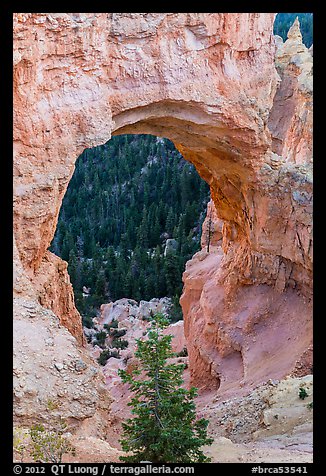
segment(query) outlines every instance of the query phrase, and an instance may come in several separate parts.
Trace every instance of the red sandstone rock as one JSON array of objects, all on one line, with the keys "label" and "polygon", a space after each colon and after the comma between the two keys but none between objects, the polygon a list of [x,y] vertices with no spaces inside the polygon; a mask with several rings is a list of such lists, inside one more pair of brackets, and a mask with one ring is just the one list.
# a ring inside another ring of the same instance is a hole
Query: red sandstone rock
[{"label": "red sandstone rock", "polygon": [[211,247],[212,246],[220,245],[223,235],[222,229],[223,227],[223,222],[218,217],[214,203],[211,199],[207,206],[206,218],[205,219],[202,226],[201,245],[203,249],[208,246],[208,241]]},{"label": "red sandstone rock", "polygon": [[[181,300],[184,316],[185,330],[192,384],[202,389],[219,389],[219,394],[225,395],[239,391],[239,386],[247,389],[265,381],[269,378],[280,379],[292,373],[297,374],[298,361],[304,356],[306,360],[313,356],[305,354],[307,349],[311,344],[312,334],[311,305],[306,298],[299,296],[291,288],[281,293],[266,285],[240,286],[234,291],[231,298],[227,294],[223,285],[218,283],[219,266],[222,259],[222,250],[207,254],[204,250],[197,253],[187,265],[184,275],[184,290]],[[309,366],[306,361],[305,374],[311,372],[311,359]]]},{"label": "red sandstone rock", "polygon": [[312,115],[313,65],[312,50],[307,48],[302,42],[302,38],[298,18],[289,30],[287,40],[279,44],[276,53],[276,66],[282,80],[274,99],[274,104],[269,119],[268,125],[272,135],[274,152],[283,157],[286,161],[301,164],[312,160]]},{"label": "red sandstone rock", "polygon": [[171,343],[172,351],[178,353],[182,351],[186,348],[186,342],[184,332],[184,323],[182,320],[175,323],[169,325],[163,332],[166,336],[167,335],[169,334],[173,336]]},{"label": "red sandstone rock", "polygon": [[59,318],[61,323],[75,336],[80,345],[85,345],[85,338],[83,332],[81,319],[80,315],[75,306],[73,290],[67,270],[67,263],[52,253],[47,251],[38,270],[31,281],[34,287],[39,302],[43,307],[51,309]]},{"label": "red sandstone rock", "polygon": [[[252,170],[252,158],[262,156],[269,146],[269,133],[263,122],[271,107],[277,79],[273,61],[274,49],[271,34],[273,14],[241,14],[241,22],[236,14],[14,14],[14,102],[15,192],[14,227],[18,248],[23,265],[32,274],[38,269],[53,236],[63,195],[73,172],[75,160],[84,148],[104,142],[109,139],[111,131],[117,133],[142,131],[169,137],[181,148],[189,150],[189,158],[202,164],[200,172],[207,176],[213,156],[219,177],[223,173],[224,166],[233,163],[231,176],[247,166]],[[134,40],[135,36],[140,38],[136,48]]]}]

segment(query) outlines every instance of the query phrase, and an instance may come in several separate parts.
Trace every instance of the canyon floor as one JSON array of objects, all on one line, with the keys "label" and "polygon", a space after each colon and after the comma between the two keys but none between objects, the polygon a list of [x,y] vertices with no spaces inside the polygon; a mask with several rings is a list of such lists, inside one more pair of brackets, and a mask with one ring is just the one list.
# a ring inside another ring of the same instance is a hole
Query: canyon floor
[{"label": "canyon floor", "polygon": [[[240,462],[264,462],[269,463],[312,462],[312,410],[308,406],[312,399],[312,375],[301,378],[290,378],[277,383],[268,383],[247,395],[240,396],[219,401],[213,393],[209,392],[199,395],[196,400],[197,414],[210,420],[209,433],[214,439],[212,446],[205,448],[205,453],[211,457],[213,462],[227,463]],[[117,442],[117,434],[120,434],[122,420],[121,416],[129,413],[126,407],[126,401],[122,392],[119,394],[116,387],[115,400],[112,406],[112,411],[116,416],[111,432],[108,436],[109,445],[116,448]],[[309,395],[306,400],[300,400],[298,396],[300,386],[306,387]],[[185,380],[190,377],[186,373]]]},{"label": "canyon floor", "polygon": [[[198,415],[209,419],[209,433],[214,439],[213,445],[204,448],[204,452],[212,458],[212,462],[223,463],[253,462],[276,463],[307,463],[313,461],[312,431],[312,409],[308,406],[312,401],[312,375],[301,378],[289,378],[278,383],[272,382],[267,384],[244,396],[231,398],[223,401],[216,401],[216,395],[211,393],[201,394],[197,397],[196,404]],[[130,415],[127,403],[129,399],[125,388],[122,384],[110,389],[114,402],[111,408],[111,426],[106,442],[92,437],[76,436],[73,441],[77,448],[78,461],[84,462],[99,461],[97,462],[119,461],[119,456],[123,454],[118,441],[121,434],[121,424],[126,417]],[[304,400],[299,400],[298,393],[301,386],[307,389],[309,396]]]},{"label": "canyon floor", "polygon": [[[215,390],[199,392],[196,402],[198,416],[207,418],[209,422],[208,432],[214,439],[214,443],[205,449],[205,453],[211,457],[213,462],[312,462],[312,413],[313,391],[312,374],[300,378],[288,377],[282,380],[270,380],[250,390],[233,387],[224,395]],[[113,400],[110,413],[111,417],[110,426],[106,438],[109,447],[104,446],[105,459],[100,461],[107,460],[108,452],[114,461],[122,454],[118,440],[121,434],[121,423],[131,415],[128,403],[131,397],[128,386],[122,383],[118,375],[118,368],[131,368],[137,365],[133,356],[137,338],[145,335],[148,322],[143,320],[139,309],[146,310],[150,307],[162,309],[162,304],[157,300],[149,303],[143,302],[140,308],[129,300],[121,300],[116,303],[103,306],[100,321],[102,323],[118,318],[120,329],[128,327],[124,337],[131,343],[124,352],[125,359],[110,358],[103,368],[108,390]],[[183,332],[183,320],[169,326],[165,332],[173,335],[172,347],[175,352],[180,352],[186,344]],[[101,457],[101,443],[97,446],[81,438],[75,442],[83,448],[83,458]],[[190,373],[188,365],[184,372],[184,386],[190,388]],[[89,353],[95,357],[99,355],[99,349],[88,344]],[[175,357],[175,362],[188,364],[188,357]],[[300,388],[304,388],[308,396],[301,400],[299,396]],[[131,321],[126,318],[129,313],[140,316]],[[92,451],[88,449],[92,445]]]},{"label": "canyon floor", "polygon": [[[47,415],[40,403],[44,392],[51,397],[51,401],[60,403],[60,413],[73,423],[69,438],[76,449],[76,455],[63,458],[67,462],[118,462],[122,453],[119,443],[122,422],[131,415],[127,404],[131,397],[127,385],[123,384],[118,374],[118,368],[131,368],[137,364],[133,356],[137,338],[146,335],[147,321],[142,319],[141,308],[127,300],[121,300],[115,307],[111,304],[102,307],[102,322],[94,332],[113,317],[119,320],[118,329],[126,329],[125,338],[130,342],[120,359],[111,357],[104,366],[98,366],[97,359],[101,349],[88,343],[82,356],[75,340],[71,336],[69,346],[62,346],[60,341],[63,328],[52,313],[26,300],[17,300],[14,304],[21,319],[15,321],[18,352],[14,354],[14,372],[18,380],[14,382],[14,392],[17,399],[16,412],[20,427],[27,428],[39,418],[46,421]],[[312,462],[312,406],[313,398],[312,375],[301,377],[290,377],[280,380],[270,380],[250,389],[236,387],[229,389],[226,396],[216,391],[200,391],[196,400],[197,414],[209,420],[208,432],[214,439],[214,444],[204,449],[206,454],[211,456],[213,462],[271,462],[275,463]],[[175,352],[180,352],[184,347],[183,320],[169,326],[165,332],[173,334],[172,347]],[[189,388],[190,382],[189,366],[184,372],[184,385]],[[103,379],[100,395],[94,392],[94,382]],[[95,401],[100,402],[101,411],[95,414],[93,409]],[[125,317],[131,308],[137,316],[130,320]],[[188,357],[174,357],[176,362],[188,363]],[[300,388],[306,389],[307,397],[301,400],[299,396]],[[31,338],[30,331],[38,327],[37,340]],[[150,303],[142,302],[142,310],[147,313]],[[39,387],[39,381],[47,382],[48,387]],[[82,423],[74,426],[82,414]],[[152,306],[157,307],[158,300],[153,300]],[[26,460],[33,461],[28,456]]]}]

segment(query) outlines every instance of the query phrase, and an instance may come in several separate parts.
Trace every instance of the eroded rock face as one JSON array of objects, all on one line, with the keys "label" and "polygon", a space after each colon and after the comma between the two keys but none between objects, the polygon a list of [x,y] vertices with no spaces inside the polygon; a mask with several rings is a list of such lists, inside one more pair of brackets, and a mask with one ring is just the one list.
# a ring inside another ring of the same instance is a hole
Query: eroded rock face
[{"label": "eroded rock face", "polygon": [[[232,158],[235,174],[237,157],[252,170],[252,156],[261,157],[268,147],[269,133],[265,124],[278,80],[273,61],[274,47],[271,31],[274,14],[217,14],[14,14],[15,142],[15,233],[22,262],[32,273],[37,271],[54,233],[61,201],[74,168],[74,162],[83,149],[104,142],[110,138],[110,133],[148,132],[169,137],[182,148],[186,147],[207,168],[214,155],[218,163],[215,168]],[[241,150],[245,147],[248,157]]]},{"label": "eroded rock face", "polygon": [[[242,229],[220,212],[229,207],[230,196],[225,197],[225,206],[218,195],[215,201],[215,211],[209,203],[206,220],[203,225],[202,251],[196,254],[187,265],[184,275],[184,291],[181,300],[184,316],[192,383],[200,387],[219,389],[219,393],[226,394],[240,387],[248,387],[264,381],[264,377],[281,378],[290,374],[300,376],[312,373],[312,310],[310,301],[312,280],[312,107],[312,56],[303,43],[297,20],[290,30],[286,42],[277,41],[276,65],[282,79],[275,96],[268,123],[272,136],[272,151],[269,159],[259,172],[266,177],[265,191],[251,190],[247,196],[252,198],[249,214],[249,235],[251,239],[251,251],[247,248]],[[212,220],[213,242],[211,253],[207,254],[207,232],[210,215]],[[216,229],[222,233],[222,244],[217,233]],[[213,199],[216,194],[212,188]],[[288,220],[282,220],[288,214]]]},{"label": "eroded rock face", "polygon": [[[200,251],[187,263],[184,275],[184,290],[181,300],[184,315],[186,336],[192,384],[202,389],[207,388],[215,389],[225,396],[242,388],[248,389],[269,378],[280,379],[292,373],[296,375],[304,375],[312,372],[311,353],[306,354],[312,342],[312,314],[311,303],[304,297],[298,295],[295,290],[289,289],[281,293],[267,285],[240,286],[230,295],[219,279],[223,254],[221,248],[213,249],[209,254],[204,250]],[[297,373],[298,365],[303,372]]]},{"label": "eroded rock face", "polygon": [[[185,282],[184,306],[186,330],[189,342],[196,342],[197,331],[209,332],[214,357],[205,343],[199,360],[194,348],[189,350],[190,361],[198,376],[202,365],[204,378],[215,383],[221,380],[219,364],[208,364],[221,358],[222,348],[237,347],[230,355],[226,380],[251,379],[268,372],[269,367],[242,373],[240,350],[253,343],[236,344],[236,337],[218,347],[215,343],[223,341],[220,325],[203,323],[222,315],[229,330],[245,312],[246,303],[260,288],[261,302],[274,301],[281,292],[281,300],[290,293],[294,309],[309,315],[310,311],[297,294],[311,297],[312,239],[311,215],[312,211],[311,148],[311,68],[306,66],[310,53],[300,46],[296,51],[293,44],[301,39],[291,31],[291,54],[284,52],[280,43],[275,65],[276,43],[272,34],[274,14],[264,13],[169,14],[109,13],[22,13],[14,15],[14,230],[17,248],[15,294],[19,296],[25,293],[53,310],[79,341],[83,340],[79,316],[74,306],[66,270],[46,251],[53,237],[62,200],[73,171],[75,161],[84,148],[104,143],[114,134],[131,133],[149,133],[170,138],[186,159],[193,163],[202,177],[209,183],[218,218],[223,220],[222,247],[217,257],[207,257],[201,261],[204,267],[189,285]],[[299,325],[291,329],[298,356],[311,334],[304,317],[299,317]],[[204,320],[192,329],[191,320],[195,318],[191,308],[205,308]],[[224,299],[237,307],[232,318],[218,308]],[[285,325],[274,307],[270,312],[270,328]],[[263,319],[255,314],[242,319],[256,331]],[[231,301],[238,291],[249,294],[236,302]],[[207,274],[212,287],[202,296]],[[53,290],[49,284],[52,279],[55,283]]]},{"label": "eroded rock face", "polygon": [[57,317],[49,310],[32,300],[21,298],[15,298],[13,307],[14,317],[13,391],[14,395],[14,424],[27,427],[37,422],[41,422],[51,426],[51,420],[59,416],[67,421],[71,429],[78,430],[85,420],[91,421],[92,431],[91,436],[104,436],[107,424],[107,418],[112,400],[105,386],[105,381],[99,368],[65,327],[61,325]]},{"label": "eroded rock face", "polygon": [[219,219],[213,200],[210,200],[207,206],[206,218],[205,219],[202,226],[201,247],[209,251],[209,247],[214,246],[220,245],[223,235],[222,226],[223,228],[223,221]]},{"label": "eroded rock face", "polygon": [[[208,431],[214,439],[213,445],[206,450],[214,462],[312,462],[313,456],[313,413],[312,409],[313,393],[312,375],[300,378],[287,378],[281,381],[273,380],[252,390],[249,394],[242,396],[236,396],[225,401],[220,402],[218,398],[209,399],[203,396],[197,403],[197,408],[201,408],[200,415],[210,420]],[[304,400],[299,398],[300,388],[304,388],[308,395]]]},{"label": "eroded rock face", "polygon": [[[99,318],[93,318],[94,328],[83,330],[88,337],[89,349],[92,356],[97,359],[103,350],[114,349],[119,355],[109,358],[103,368],[107,386],[110,392],[114,385],[118,385],[129,398],[130,394],[118,375],[118,369],[129,369],[134,365],[138,366],[139,363],[134,356],[137,346],[137,339],[147,339],[148,331],[151,324],[149,320],[150,313],[161,313],[168,316],[171,305],[171,299],[165,297],[160,299],[154,298],[150,301],[140,301],[139,303],[135,300],[124,298],[101,306],[101,313]],[[178,353],[184,350],[186,346],[184,331],[184,322],[182,320],[167,326],[163,331],[163,335],[172,335],[171,345],[172,351]],[[102,350],[97,344],[96,333],[104,330],[107,334]],[[119,337],[128,343],[127,347],[119,351],[114,348],[114,339]],[[118,337],[114,332],[122,332]]]},{"label": "eroded rock face", "polygon": [[110,324],[113,320],[117,320],[119,324],[125,321],[131,326],[135,320],[139,320],[148,319],[151,314],[162,313],[168,315],[172,304],[170,298],[165,297],[163,298],[154,298],[149,301],[141,300],[139,303],[133,299],[123,298],[116,301],[101,305],[99,318],[97,320],[99,325]]},{"label": "eroded rock face", "polygon": [[36,292],[40,304],[44,307],[52,310],[60,319],[61,324],[64,325],[77,340],[80,345],[85,345],[85,339],[82,327],[81,317],[75,306],[73,290],[67,270],[67,263],[47,250],[41,264],[39,270],[31,280]]},{"label": "eroded rock face", "polygon": [[302,37],[298,20],[297,18],[289,31],[287,40],[279,44],[276,53],[276,66],[282,80],[274,100],[274,105],[271,112],[268,125],[272,135],[273,151],[285,158],[289,162],[293,162],[297,164],[304,164],[312,160],[312,114],[313,66],[312,47],[308,50],[302,42]]}]

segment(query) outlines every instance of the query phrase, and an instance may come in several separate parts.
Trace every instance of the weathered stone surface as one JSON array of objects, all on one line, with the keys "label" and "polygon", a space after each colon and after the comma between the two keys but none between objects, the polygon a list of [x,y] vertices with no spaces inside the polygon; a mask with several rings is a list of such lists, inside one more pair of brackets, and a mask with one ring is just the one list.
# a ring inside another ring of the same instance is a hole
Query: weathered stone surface
[{"label": "weathered stone surface", "polygon": [[[192,384],[201,388],[219,389],[219,393],[225,394],[241,387],[250,387],[269,378],[282,378],[292,372],[297,375],[303,375],[312,371],[312,353],[306,353],[312,342],[312,312],[311,303],[304,297],[298,295],[295,290],[289,288],[281,293],[268,285],[239,286],[229,294],[219,276],[223,256],[221,247],[208,254],[204,250],[197,253],[187,265],[184,275],[184,290],[181,299],[185,323],[185,328]],[[298,366],[304,371],[298,374]]]},{"label": "weathered stone surface", "polygon": [[[212,446],[204,449],[214,462],[312,462],[313,454],[313,429],[312,424],[313,412],[310,406],[313,398],[312,375],[301,378],[287,378],[281,381],[271,380],[244,395],[236,395],[226,400],[220,402],[218,398],[211,400],[209,395],[197,400],[197,408],[200,408],[200,415],[210,420],[208,430],[214,441]],[[305,388],[309,396],[303,400],[299,398],[300,387]]]},{"label": "weathered stone surface", "polygon": [[149,301],[141,300],[139,303],[139,307],[135,316],[139,319],[144,319],[148,318],[152,314],[161,313],[167,316],[169,313],[172,303],[170,298],[165,297],[161,298],[154,298]]},{"label": "weathered stone surface", "polygon": [[[228,220],[224,210],[229,214],[230,194],[225,200],[225,206],[217,194],[214,213],[209,205],[206,219],[203,225],[202,251],[196,254],[187,265],[184,275],[184,291],[181,300],[183,308],[192,384],[219,389],[220,394],[238,386],[247,386],[263,381],[264,377],[281,378],[289,374],[301,376],[312,372],[312,310],[310,301],[312,280],[312,85],[312,57],[301,41],[301,34],[295,21],[286,43],[278,42],[276,65],[282,79],[275,97],[268,124],[272,134],[272,152],[260,171],[260,175],[266,177],[265,191],[247,190],[246,196],[249,200],[247,238],[243,237],[245,228],[240,229],[237,223]],[[210,254],[206,253],[209,215],[212,215],[213,229],[218,226],[222,234],[222,244],[217,240]],[[248,237],[251,244],[250,251],[245,243]],[[223,226],[219,222],[217,216],[223,216]],[[211,187],[213,199],[216,191]]]},{"label": "weathered stone surface", "polygon": [[276,94],[273,107],[268,122],[268,126],[272,134],[273,150],[287,161],[302,164],[312,161],[312,142],[313,112],[312,108],[313,76],[313,66],[312,49],[308,49],[303,43],[298,18],[289,30],[287,41],[279,44],[276,53],[276,66],[282,80]]},{"label": "weathered stone surface", "polygon": [[[73,163],[84,147],[106,142],[111,133],[140,132],[166,136],[173,140],[186,159],[192,161],[200,173],[211,185],[213,199],[219,215],[226,223],[225,250],[233,234],[237,250],[230,253],[238,274],[249,283],[266,280],[265,266],[247,265],[256,259],[268,267],[271,257],[284,257],[278,229],[290,221],[299,229],[308,227],[301,219],[311,217],[301,204],[293,215],[289,194],[279,179],[280,171],[271,166],[271,135],[267,126],[277,86],[280,79],[274,65],[275,46],[272,31],[273,14],[244,14],[14,14],[15,57],[14,86],[15,189],[14,228],[21,261],[30,275],[38,271],[54,233],[61,201],[74,168]],[[293,251],[288,258],[295,267],[310,269],[311,257],[303,245],[303,252],[295,253],[299,245],[287,247]],[[294,114],[282,129],[283,135],[299,136],[293,128],[302,116]],[[262,227],[255,217],[265,208],[269,218]],[[278,165],[281,169],[288,157],[283,156]],[[274,283],[278,276],[278,272],[268,276]],[[298,287],[302,281],[298,275]]]},{"label": "weathered stone surface", "polygon": [[122,321],[130,318],[135,317],[138,310],[138,305],[137,301],[131,299],[123,298],[111,303],[106,304],[102,304],[100,310],[100,315],[98,319],[98,322],[100,325],[109,324],[114,320]]},{"label": "weathered stone surface", "polygon": [[169,254],[173,253],[177,250],[178,246],[178,241],[174,239],[167,239],[166,242],[164,252],[164,256],[166,256]]},{"label": "weathered stone surface", "polygon": [[169,334],[173,336],[171,343],[172,351],[178,353],[182,351],[186,348],[186,342],[184,332],[184,322],[185,321],[181,320],[171,324],[162,332],[167,335]]},{"label": "weathered stone surface", "polygon": [[[124,349],[119,351],[120,359],[111,357],[104,367],[104,373],[107,378],[107,384],[109,389],[112,387],[112,378],[114,382],[120,382],[120,377],[118,377],[118,369],[130,366],[134,360],[134,355],[137,345],[137,339],[147,339],[147,335],[150,324],[148,318],[151,312],[154,314],[158,312],[168,315],[171,304],[171,299],[165,297],[158,299],[154,298],[150,301],[140,301],[139,306],[137,301],[124,298],[108,304],[101,305],[101,314],[95,325],[94,329],[85,329],[90,339],[89,349],[93,358],[98,358],[100,351],[98,346],[93,344],[96,340],[95,336],[98,331],[105,330],[109,334],[105,342],[108,348],[113,348],[114,330],[109,333],[108,330],[104,325],[110,325],[114,319],[118,322],[117,332],[122,331],[125,333],[119,337],[128,342],[128,346]],[[165,335],[169,334],[173,336],[171,344],[173,352],[181,352],[186,346],[183,321],[179,321],[166,327],[163,332]]]},{"label": "weathered stone surface", "polygon": [[113,320],[117,320],[120,324],[126,325],[129,327],[133,327],[135,319],[140,320],[149,318],[151,314],[159,313],[168,314],[171,307],[171,299],[166,297],[162,298],[154,298],[149,301],[140,300],[139,305],[137,301],[127,298],[123,298],[116,301],[101,305],[99,318],[97,319],[99,325],[110,324]]},{"label": "weathered stone surface", "polygon": [[76,338],[80,345],[85,345],[85,339],[82,328],[82,324],[80,315],[75,306],[73,290],[67,270],[67,263],[47,250],[38,270],[31,280],[35,290],[39,303],[44,307],[50,309],[59,317],[60,321]]},{"label": "weathered stone surface", "polygon": [[51,426],[51,420],[59,416],[64,418],[75,431],[81,427],[85,419],[93,420],[93,433],[100,438],[105,434],[107,424],[106,419],[112,400],[105,386],[105,382],[102,372],[76,340],[60,322],[53,312],[40,306],[37,302],[21,298],[15,298],[13,307],[14,315],[14,347],[13,360],[14,424],[21,426],[29,426],[38,422]]},{"label": "weathered stone surface", "polygon": [[223,221],[218,218],[217,212],[213,201],[211,199],[207,205],[206,217],[202,225],[201,246],[202,248],[207,250],[208,242],[210,247],[220,245],[223,235],[223,230],[222,232],[223,225]]},{"label": "weathered stone surface", "polygon": [[[274,47],[270,33],[274,14],[241,14],[241,20],[234,14],[14,14],[15,56],[14,87],[15,128],[15,232],[22,263],[32,272],[38,269],[54,233],[61,200],[73,171],[73,163],[84,147],[106,142],[111,133],[136,132],[141,128],[145,132],[168,136],[182,147],[186,147],[200,159],[201,153],[220,156],[217,162],[242,155],[241,161],[249,165],[251,156],[260,156],[268,148],[269,134],[265,124],[278,78],[273,63]],[[239,151],[244,146],[249,153],[248,159]],[[212,89],[209,78],[215,78],[216,83]],[[266,89],[272,94],[266,98]]]}]

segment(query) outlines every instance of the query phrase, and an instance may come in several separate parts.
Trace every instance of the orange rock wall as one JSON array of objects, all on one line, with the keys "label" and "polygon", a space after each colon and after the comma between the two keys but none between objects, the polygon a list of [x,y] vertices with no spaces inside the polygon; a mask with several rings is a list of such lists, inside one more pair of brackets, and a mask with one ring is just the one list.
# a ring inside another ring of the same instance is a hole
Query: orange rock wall
[{"label": "orange rock wall", "polygon": [[[268,126],[272,135],[272,153],[270,162],[263,167],[263,172],[269,179],[269,193],[256,189],[246,193],[247,199],[251,196],[251,205],[248,209],[249,227],[239,227],[236,220],[228,220],[230,196],[212,189],[213,202],[208,203],[206,219],[203,224],[202,251],[196,254],[188,263],[183,277],[184,288],[181,300],[184,316],[192,384],[202,388],[219,389],[219,394],[225,395],[245,391],[268,379],[279,379],[288,375],[301,376],[312,373],[312,305],[311,300],[312,266],[312,56],[303,43],[297,20],[290,30],[285,43],[279,38],[275,63],[281,79],[268,120]],[[212,231],[210,254],[207,252],[207,238],[209,225]],[[246,245],[246,238],[251,244],[250,253]]]}]

